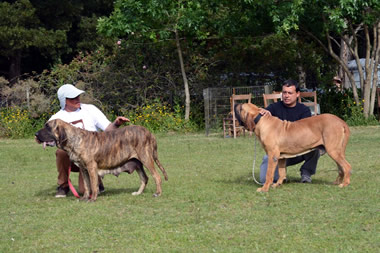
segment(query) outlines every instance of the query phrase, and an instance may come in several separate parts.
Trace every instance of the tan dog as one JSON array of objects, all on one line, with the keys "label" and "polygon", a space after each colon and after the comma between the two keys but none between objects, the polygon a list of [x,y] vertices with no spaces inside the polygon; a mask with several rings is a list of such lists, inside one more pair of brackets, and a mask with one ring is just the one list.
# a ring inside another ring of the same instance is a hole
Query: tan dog
[{"label": "tan dog", "polygon": [[[155,168],[154,162],[158,165],[166,180],[168,179],[165,169],[163,168],[158,159],[156,139],[147,129],[141,126],[129,126],[106,132],[91,132],[73,126],[61,120],[57,119],[46,123],[44,128],[36,133],[36,137],[42,142],[54,141],[58,148],[65,150],[69,155],[71,161],[75,163],[80,169],[84,179],[84,185],[85,191],[82,200],[96,201],[98,193],[98,175],[112,174],[117,175],[124,171],[128,171],[128,165],[136,159],[144,165],[152,174],[156,184],[156,192],[153,196],[158,196],[162,194],[161,183],[161,178]],[[133,166],[139,174],[141,181],[141,185],[138,191],[133,195],[138,195],[142,193],[148,180],[142,166]]]},{"label": "tan dog", "polygon": [[275,117],[269,115],[261,116],[259,112],[260,108],[253,104],[247,103],[241,104],[235,106],[235,113],[241,124],[250,131],[254,131],[268,156],[268,166],[265,183],[262,188],[257,189],[257,191],[267,192],[273,181],[275,169],[278,163],[279,173],[279,179],[273,187],[281,185],[286,177],[286,158],[288,158],[307,153],[318,146],[324,146],[328,154],[336,163],[339,170],[339,174],[334,184],[339,184],[340,188],[350,184],[351,166],[345,158],[345,152],[350,134],[349,127],[344,121],[332,114],[324,114],[303,119],[293,122],[283,121]]}]

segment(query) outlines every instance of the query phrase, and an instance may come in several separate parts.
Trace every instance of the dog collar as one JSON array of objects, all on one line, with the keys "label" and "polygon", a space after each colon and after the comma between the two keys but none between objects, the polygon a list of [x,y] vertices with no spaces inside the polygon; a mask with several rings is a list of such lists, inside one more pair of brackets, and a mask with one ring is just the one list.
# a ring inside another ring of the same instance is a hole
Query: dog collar
[{"label": "dog collar", "polygon": [[254,120],[254,123],[257,124],[258,123],[262,116],[260,113]]}]

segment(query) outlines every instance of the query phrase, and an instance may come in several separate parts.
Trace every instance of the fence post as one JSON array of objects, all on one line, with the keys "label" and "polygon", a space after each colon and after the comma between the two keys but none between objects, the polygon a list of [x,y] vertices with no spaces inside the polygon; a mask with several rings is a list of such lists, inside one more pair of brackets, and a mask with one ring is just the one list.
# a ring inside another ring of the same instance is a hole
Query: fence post
[{"label": "fence post", "polygon": [[26,92],[27,106],[29,112],[30,110],[30,88],[27,84],[26,88]]},{"label": "fence post", "polygon": [[209,111],[209,88],[207,88],[203,90],[204,104],[205,121],[205,125],[206,135],[207,137],[209,133],[209,116],[210,118]]}]

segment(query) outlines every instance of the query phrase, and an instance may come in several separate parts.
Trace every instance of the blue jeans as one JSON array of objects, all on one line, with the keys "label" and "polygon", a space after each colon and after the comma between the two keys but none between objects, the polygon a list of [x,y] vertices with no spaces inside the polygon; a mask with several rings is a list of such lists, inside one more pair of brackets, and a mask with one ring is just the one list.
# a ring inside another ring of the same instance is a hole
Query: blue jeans
[{"label": "blue jeans", "polygon": [[[289,166],[297,164],[303,162],[301,161],[305,161],[305,162],[301,167],[300,169],[301,175],[305,175],[310,177],[315,174],[318,161],[320,154],[319,149],[317,149],[313,151],[303,155],[292,158],[288,158],[286,161],[286,166]],[[265,183],[268,164],[268,156],[264,154],[263,160],[260,166],[260,181],[261,183]],[[278,169],[278,165],[275,170],[274,178],[274,182],[278,181],[279,176]]]}]

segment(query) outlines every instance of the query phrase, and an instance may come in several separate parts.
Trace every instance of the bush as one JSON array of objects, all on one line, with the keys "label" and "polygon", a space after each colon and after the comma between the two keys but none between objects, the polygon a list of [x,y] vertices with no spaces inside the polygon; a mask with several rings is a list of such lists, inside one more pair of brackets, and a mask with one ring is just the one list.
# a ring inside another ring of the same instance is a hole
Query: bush
[{"label": "bush", "polygon": [[47,115],[43,115],[46,117],[41,117],[37,119],[36,118],[32,118],[29,111],[22,109],[13,107],[11,108],[5,108],[0,110],[0,136],[4,137],[13,138],[23,138],[33,136],[38,129],[42,128],[46,120]]},{"label": "bush", "polygon": [[[167,132],[171,131],[182,132],[193,132],[199,130],[197,124],[190,120],[185,122],[184,117],[183,108],[177,105],[172,108],[166,104],[161,104],[158,100],[148,105],[140,107],[133,111],[126,111],[122,114],[130,119],[132,124],[144,126],[153,132]],[[28,110],[15,107],[11,107],[9,108],[4,108],[0,110],[0,136],[10,138],[25,138],[33,136],[35,132],[42,128],[47,120],[51,117],[52,113],[43,113],[37,118],[32,116]],[[108,119],[112,120],[116,118],[115,114],[111,112]]]},{"label": "bush", "polygon": [[[323,89],[325,90],[320,90],[318,96],[320,101],[319,102],[321,109],[321,113],[330,113],[335,115],[341,118],[346,121],[348,125],[353,126],[378,125],[379,123],[373,115],[366,119],[364,116],[362,103],[356,104],[354,100],[352,99],[353,95],[352,90],[346,89],[342,92],[338,92],[334,89]],[[359,94],[360,97],[360,90],[358,90]]]},{"label": "bush", "polygon": [[172,108],[166,103],[162,104],[159,100],[155,100],[152,104],[144,105],[146,106],[139,107],[133,112],[127,111],[123,113],[131,120],[131,123],[137,125],[141,125],[147,128],[153,132],[166,132],[171,131],[190,132],[198,130],[197,124],[190,120],[185,122],[184,117],[183,108],[177,104]]},{"label": "bush", "polygon": [[374,115],[369,116],[368,119],[365,118],[363,112],[363,104],[360,102],[357,106],[354,100],[353,102],[352,97],[348,97],[347,101],[346,110],[346,114],[343,115],[343,119],[347,122],[348,125],[353,126],[363,126],[374,125],[378,125],[379,123],[375,117]]}]

